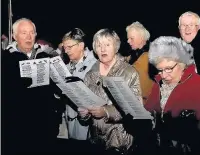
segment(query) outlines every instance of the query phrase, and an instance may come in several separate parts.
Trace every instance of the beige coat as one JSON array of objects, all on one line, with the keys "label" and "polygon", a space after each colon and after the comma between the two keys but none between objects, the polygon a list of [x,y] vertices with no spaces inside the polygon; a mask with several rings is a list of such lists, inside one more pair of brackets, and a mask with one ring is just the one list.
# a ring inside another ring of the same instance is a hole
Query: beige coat
[{"label": "beige coat", "polygon": [[[86,75],[85,79],[84,80],[85,84],[97,95],[103,99],[107,102],[107,105],[105,105],[105,109],[108,111],[109,115],[109,119],[107,120],[103,118],[102,119],[98,119],[92,118],[93,122],[90,127],[91,131],[91,138],[92,142],[104,145],[107,149],[113,147],[119,148],[124,150],[128,150],[128,148],[132,145],[133,139],[133,137],[125,131],[122,124],[118,122],[122,119],[122,118],[120,114],[113,104],[103,88],[102,83],[102,77],[99,72],[99,60]],[[142,104],[141,92],[140,87],[139,77],[137,71],[130,65],[122,60],[118,57],[116,62],[109,72],[107,76],[113,77],[116,76],[120,76],[124,78],[124,79],[128,84],[132,91],[136,96],[141,103]]]},{"label": "beige coat", "polygon": [[[149,74],[148,53],[149,52],[145,52],[132,64],[134,68],[138,71],[139,75],[139,77],[141,85],[142,95],[144,105],[145,104],[147,99],[151,92],[153,85],[153,80],[150,79]],[[127,63],[130,59],[130,56],[128,57],[127,58]]]}]

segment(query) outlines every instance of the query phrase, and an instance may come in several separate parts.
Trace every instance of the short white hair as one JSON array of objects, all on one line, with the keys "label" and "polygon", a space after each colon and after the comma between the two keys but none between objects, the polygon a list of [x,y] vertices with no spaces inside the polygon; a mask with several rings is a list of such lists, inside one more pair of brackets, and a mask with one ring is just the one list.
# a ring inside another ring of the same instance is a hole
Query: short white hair
[{"label": "short white hair", "polygon": [[36,30],[36,26],[35,25],[30,19],[26,18],[21,18],[17,20],[16,20],[12,27],[13,31],[13,35],[17,33],[18,27],[20,23],[26,21],[32,23],[32,24],[34,28],[35,34],[37,34]]},{"label": "short white hair", "polygon": [[168,36],[161,36],[153,41],[150,45],[149,54],[149,62],[155,66],[162,60],[165,59],[177,62],[182,63],[186,65],[190,65],[190,64],[194,63],[193,54],[193,50],[192,46],[179,38]]},{"label": "short white hair", "polygon": [[129,24],[126,28],[127,33],[130,29],[133,29],[137,31],[140,31],[143,39],[146,41],[148,41],[150,38],[150,33],[149,32],[140,22],[136,21],[137,22],[133,22],[130,26]]},{"label": "short white hair", "polygon": [[197,25],[200,25],[200,18],[198,14],[191,11],[188,11],[184,13],[179,17],[179,27],[181,24],[181,18],[184,16],[194,16],[197,20]]}]

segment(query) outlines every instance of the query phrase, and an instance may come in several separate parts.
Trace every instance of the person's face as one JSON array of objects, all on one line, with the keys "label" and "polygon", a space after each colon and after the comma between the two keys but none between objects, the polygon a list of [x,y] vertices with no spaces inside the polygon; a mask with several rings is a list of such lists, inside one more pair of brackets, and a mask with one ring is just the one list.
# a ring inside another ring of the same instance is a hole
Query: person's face
[{"label": "person's face", "polygon": [[20,22],[16,31],[18,31],[14,34],[13,38],[14,36],[14,38],[17,42],[18,48],[23,52],[29,52],[31,51],[33,47],[35,42],[36,34],[34,27],[32,23],[28,21],[23,21],[21,22]]},{"label": "person's face", "polygon": [[192,41],[196,36],[198,32],[199,28],[198,24],[197,26],[197,22],[198,22],[196,17],[192,15],[185,15],[181,17],[179,29],[180,34],[182,39],[188,43],[192,42]]},{"label": "person's face", "polygon": [[65,53],[67,53],[69,57],[70,60],[73,61],[79,61],[81,58],[83,53],[84,47],[83,43],[79,43],[75,40],[68,39],[68,40],[63,41],[63,47],[65,51]]},{"label": "person's face", "polygon": [[128,40],[127,41],[130,46],[133,50],[141,49],[142,48],[144,44],[144,40],[143,40],[140,32],[135,30],[136,29],[129,29],[127,33],[127,38]]},{"label": "person's face", "polygon": [[113,39],[109,37],[105,38],[107,37],[102,37],[104,38],[100,38],[98,42],[97,42],[95,46],[96,50],[96,52],[100,61],[101,62],[105,64],[109,64],[114,59],[116,52],[115,44]]},{"label": "person's face", "polygon": [[181,64],[174,61],[170,61],[166,59],[163,59],[161,62],[156,65],[156,67],[158,70],[158,75],[159,73],[161,77],[164,82],[168,84],[178,83],[180,81],[183,71],[183,67],[180,65]]}]

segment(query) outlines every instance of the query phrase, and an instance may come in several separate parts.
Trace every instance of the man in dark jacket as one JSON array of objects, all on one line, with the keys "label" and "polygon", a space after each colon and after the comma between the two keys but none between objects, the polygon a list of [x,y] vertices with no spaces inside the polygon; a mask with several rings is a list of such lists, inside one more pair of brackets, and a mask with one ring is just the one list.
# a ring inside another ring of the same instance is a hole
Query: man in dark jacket
[{"label": "man in dark jacket", "polygon": [[57,91],[57,87],[51,80],[49,85],[36,87],[32,88],[28,88],[32,83],[32,79],[28,78],[21,78],[20,75],[19,61],[28,60],[40,58],[50,57],[47,53],[42,52],[41,47],[37,44],[35,44],[36,30],[34,23],[30,19],[23,18],[16,21],[13,25],[13,37],[16,41],[9,45],[6,50],[2,52],[2,92],[3,124],[3,136],[4,152],[12,154],[23,152],[50,152],[53,145],[56,139],[58,132],[58,127],[59,123],[58,120],[60,113],[58,113],[59,109],[59,105],[58,101],[54,96],[55,91]]}]

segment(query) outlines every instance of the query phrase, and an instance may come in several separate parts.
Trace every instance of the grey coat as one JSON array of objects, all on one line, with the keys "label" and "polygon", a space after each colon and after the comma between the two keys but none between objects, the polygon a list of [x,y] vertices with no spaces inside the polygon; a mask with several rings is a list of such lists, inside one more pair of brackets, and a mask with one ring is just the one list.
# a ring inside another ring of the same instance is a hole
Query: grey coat
[{"label": "grey coat", "polygon": [[[96,143],[104,145],[107,149],[113,147],[119,148],[124,150],[128,150],[128,148],[132,145],[133,139],[133,137],[125,131],[122,124],[118,122],[122,119],[122,118],[120,114],[116,108],[115,107],[103,88],[102,83],[102,77],[99,72],[99,67],[100,63],[98,60],[93,66],[91,70],[87,73],[85,78],[84,81],[87,86],[97,95],[103,99],[107,102],[107,105],[105,105],[105,109],[106,109],[109,115],[108,119],[103,118],[101,119],[96,119],[92,117],[92,122],[94,122],[90,125],[91,133],[91,142]],[[134,94],[135,94],[142,105],[141,91],[138,73],[137,72],[134,68],[127,63],[125,62],[117,56],[117,60],[116,62],[109,72],[107,76],[113,77],[116,76],[120,76],[124,78],[124,79],[128,84]]]},{"label": "grey coat", "polygon": [[[77,112],[72,109],[69,105],[66,105],[66,109],[65,114],[66,119],[65,119],[67,124],[68,130],[68,137],[71,138],[79,140],[86,140],[88,135],[88,126],[81,125],[78,119],[77,118]],[[94,63],[97,61],[95,57],[94,56],[92,51],[89,51],[86,47],[86,49],[84,52],[85,59],[82,61],[77,63],[75,66],[76,69],[73,71],[72,75],[75,76],[76,76],[82,79],[84,78],[86,73],[90,70]],[[68,64],[67,67],[70,71],[71,67],[70,64]]]}]

